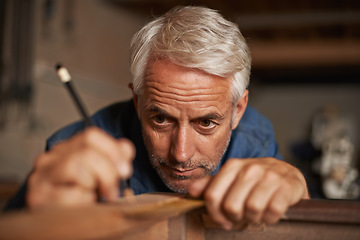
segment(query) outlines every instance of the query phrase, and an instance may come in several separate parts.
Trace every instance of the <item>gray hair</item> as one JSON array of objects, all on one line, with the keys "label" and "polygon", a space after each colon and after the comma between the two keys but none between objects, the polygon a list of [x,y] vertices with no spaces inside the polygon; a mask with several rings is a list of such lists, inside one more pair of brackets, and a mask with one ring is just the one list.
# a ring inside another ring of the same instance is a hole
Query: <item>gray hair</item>
[{"label": "gray hair", "polygon": [[226,78],[232,76],[232,86],[231,90],[234,104],[240,98],[249,84],[251,64],[251,58],[249,49],[244,38],[240,32],[236,24],[225,19],[216,11],[208,8],[202,7],[188,6],[190,7],[177,7],[171,10],[162,16],[150,22],[134,35],[131,44],[131,70],[133,89],[136,94],[141,94],[143,89],[143,81],[148,62],[154,58],[163,58],[168,59],[175,64],[185,67],[198,69],[210,74]]}]

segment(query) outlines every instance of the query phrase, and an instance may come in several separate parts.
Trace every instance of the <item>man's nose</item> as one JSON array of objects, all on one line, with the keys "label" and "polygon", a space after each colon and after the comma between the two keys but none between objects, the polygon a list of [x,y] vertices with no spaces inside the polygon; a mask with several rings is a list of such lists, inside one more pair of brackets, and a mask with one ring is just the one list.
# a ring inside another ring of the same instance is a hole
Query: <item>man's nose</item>
[{"label": "man's nose", "polygon": [[190,126],[178,126],[175,130],[174,128],[171,146],[171,152],[172,156],[176,161],[181,162],[185,162],[195,155],[195,140]]}]

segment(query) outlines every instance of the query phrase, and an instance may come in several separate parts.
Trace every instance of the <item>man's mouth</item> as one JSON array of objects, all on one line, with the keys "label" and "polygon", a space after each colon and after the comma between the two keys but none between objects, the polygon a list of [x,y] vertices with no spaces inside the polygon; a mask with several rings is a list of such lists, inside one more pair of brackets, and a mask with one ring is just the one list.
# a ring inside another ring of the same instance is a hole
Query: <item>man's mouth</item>
[{"label": "man's mouth", "polygon": [[179,178],[189,178],[195,174],[197,169],[198,168],[188,168],[188,169],[172,167],[165,165],[163,165],[172,177],[173,176]]},{"label": "man's mouth", "polygon": [[173,170],[178,173],[181,174],[186,174],[184,175],[189,174],[190,174],[196,170],[198,168],[186,169],[178,169],[174,168]]}]

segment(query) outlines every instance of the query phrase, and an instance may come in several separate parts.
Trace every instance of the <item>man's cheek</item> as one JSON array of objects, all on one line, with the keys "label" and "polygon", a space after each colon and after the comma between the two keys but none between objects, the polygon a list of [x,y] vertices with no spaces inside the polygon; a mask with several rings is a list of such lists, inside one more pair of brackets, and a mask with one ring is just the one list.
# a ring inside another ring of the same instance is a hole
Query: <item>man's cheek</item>
[{"label": "man's cheek", "polygon": [[162,157],[168,153],[169,149],[169,141],[167,137],[162,134],[161,134],[156,131],[152,131],[147,137],[148,139],[149,147],[151,148],[152,152],[156,154],[157,155],[162,156]]}]

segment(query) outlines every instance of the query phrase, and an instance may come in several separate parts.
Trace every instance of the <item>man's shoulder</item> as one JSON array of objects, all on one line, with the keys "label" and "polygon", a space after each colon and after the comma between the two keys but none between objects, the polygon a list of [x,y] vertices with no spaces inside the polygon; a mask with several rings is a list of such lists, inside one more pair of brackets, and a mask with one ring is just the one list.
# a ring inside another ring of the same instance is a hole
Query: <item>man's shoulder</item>
[{"label": "man's shoulder", "polygon": [[[103,108],[99,110],[91,116],[91,120],[94,125],[95,126],[100,128],[109,134],[116,138],[122,137],[124,134],[123,129],[126,128],[124,125],[131,122],[134,114],[136,114],[133,104],[132,99],[127,101],[119,102],[114,103]],[[52,135],[48,138],[46,148],[48,150],[55,144],[59,142],[63,141],[77,134],[85,129],[85,125],[83,121],[77,121],[66,126],[58,130]]]},{"label": "man's shoulder", "polygon": [[278,151],[278,147],[274,135],[273,127],[269,119],[250,106],[248,106],[241,120],[236,128],[232,132],[231,140],[227,151],[226,158],[232,158],[234,157],[239,158],[262,157],[274,157],[281,158]]},{"label": "man's shoulder", "polygon": [[251,132],[255,131],[266,135],[267,134],[271,133],[272,135],[273,131],[272,125],[269,119],[252,107],[248,106],[245,111],[245,112],[240,121],[237,127],[234,131]]}]

